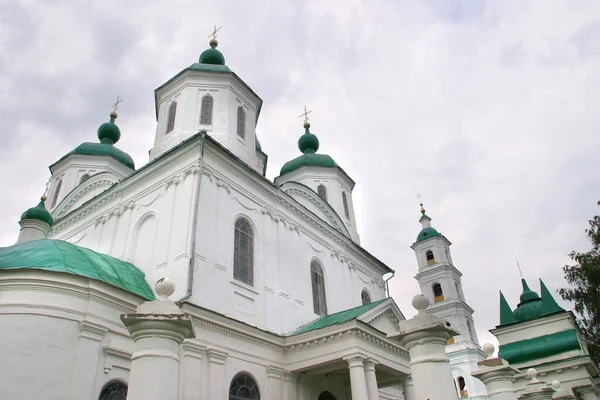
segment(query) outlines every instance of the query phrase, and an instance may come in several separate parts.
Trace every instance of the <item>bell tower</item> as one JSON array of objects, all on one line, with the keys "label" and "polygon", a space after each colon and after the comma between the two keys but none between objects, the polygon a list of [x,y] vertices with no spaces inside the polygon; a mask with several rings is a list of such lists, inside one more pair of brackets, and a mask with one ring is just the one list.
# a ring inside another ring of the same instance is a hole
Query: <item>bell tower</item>
[{"label": "bell tower", "polygon": [[461,279],[462,273],[454,266],[450,250],[451,242],[431,225],[431,219],[427,214],[421,203],[421,215],[419,221],[422,227],[415,242],[411,247],[415,253],[418,265],[418,273],[415,277],[420,286],[422,294],[431,299],[431,303],[427,310],[430,314],[448,321],[454,330],[458,331],[459,335],[449,339],[446,348],[453,372],[459,398],[487,398],[485,388],[481,382],[471,376],[471,372],[478,369],[477,363],[487,357],[480,348],[474,324],[473,315],[474,310],[467,304],[463,291]]}]

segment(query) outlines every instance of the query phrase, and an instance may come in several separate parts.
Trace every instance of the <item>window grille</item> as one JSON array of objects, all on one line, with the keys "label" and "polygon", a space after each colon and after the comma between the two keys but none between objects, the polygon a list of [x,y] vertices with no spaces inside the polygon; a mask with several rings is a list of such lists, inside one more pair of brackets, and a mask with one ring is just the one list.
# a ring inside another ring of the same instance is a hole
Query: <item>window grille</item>
[{"label": "window grille", "polygon": [[326,187],[322,184],[320,184],[317,188],[317,193],[319,197],[326,201],[327,201],[327,191]]},{"label": "window grille", "polygon": [[201,114],[200,125],[212,125],[213,102],[213,98],[209,93],[202,98],[201,107]]},{"label": "window grille", "polygon": [[347,200],[347,196],[345,192],[342,192],[342,197],[344,212],[346,218],[348,219],[350,218],[349,213],[348,203]]},{"label": "window grille", "polygon": [[246,373],[240,373],[235,376],[230,385],[229,394],[229,400],[260,400],[260,394],[259,389],[256,382],[253,377]]},{"label": "window grille", "polygon": [[363,289],[361,293],[361,298],[363,306],[372,302],[371,297],[367,290],[365,289]]},{"label": "window grille", "polygon": [[311,271],[311,279],[313,299],[313,305],[315,314],[322,315],[322,316],[327,314],[325,287],[324,276],[322,268],[320,264],[317,260],[313,260],[310,265]]},{"label": "window grille", "polygon": [[125,400],[127,396],[128,387],[125,383],[118,381],[111,381],[105,385],[101,392],[99,396],[99,400]]},{"label": "window grille", "polygon": [[235,222],[234,237],[234,279],[244,283],[253,287],[253,231],[251,225],[246,219],[240,218]]},{"label": "window grille", "polygon": [[168,134],[169,133],[174,129],[175,121],[177,106],[177,102],[172,102],[170,106],[169,107],[166,133]]},{"label": "window grille", "polygon": [[242,106],[238,106],[237,117],[237,135],[241,137],[241,138],[245,138],[245,112]]}]

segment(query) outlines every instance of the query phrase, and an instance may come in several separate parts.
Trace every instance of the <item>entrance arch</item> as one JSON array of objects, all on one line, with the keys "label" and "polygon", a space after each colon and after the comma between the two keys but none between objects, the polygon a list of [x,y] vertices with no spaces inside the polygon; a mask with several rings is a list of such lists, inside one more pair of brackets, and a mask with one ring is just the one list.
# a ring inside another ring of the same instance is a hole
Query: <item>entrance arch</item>
[{"label": "entrance arch", "polygon": [[327,391],[324,391],[319,395],[318,400],[336,400],[335,396],[331,393]]}]

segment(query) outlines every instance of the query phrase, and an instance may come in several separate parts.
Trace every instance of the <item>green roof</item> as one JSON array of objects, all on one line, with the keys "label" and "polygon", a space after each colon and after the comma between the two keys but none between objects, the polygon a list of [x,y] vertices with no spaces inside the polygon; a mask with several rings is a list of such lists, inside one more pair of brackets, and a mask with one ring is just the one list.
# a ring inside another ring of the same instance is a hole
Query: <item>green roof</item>
[{"label": "green roof", "polygon": [[38,220],[46,223],[50,226],[54,225],[53,224],[53,219],[50,214],[45,207],[45,197],[42,198],[37,206],[30,208],[24,212],[21,216],[21,220],[32,219]]},{"label": "green roof", "polygon": [[332,167],[337,167],[337,165],[329,155],[323,154],[316,154],[319,148],[319,142],[317,137],[309,131],[310,125],[307,121],[304,125],[305,129],[305,133],[298,139],[298,148],[303,154],[284,164],[280,171],[280,176],[293,171],[303,166]]},{"label": "green roof", "polygon": [[204,64],[198,63],[194,63],[188,67],[188,69],[195,70],[205,71],[210,72],[232,72],[226,65]]},{"label": "green roof", "polygon": [[498,356],[504,359],[510,363],[517,363],[529,361],[547,357],[568,351],[581,349],[578,339],[576,330],[572,329],[534,338],[506,344],[500,346]]},{"label": "green roof", "polygon": [[36,269],[71,274],[97,280],[132,293],[149,300],[154,300],[154,294],[145,279],[144,273],[131,264],[103,254],[60,240],[41,239],[22,243],[13,246],[0,248],[0,270],[23,269]]},{"label": "green roof", "polygon": [[521,279],[523,290],[520,296],[520,302],[515,310],[512,312],[508,303],[500,291],[500,326],[520,322],[530,321],[541,317],[559,312],[566,312],[563,308],[559,306],[541,279],[540,278],[541,297],[535,292],[531,290],[525,280]]},{"label": "green roof", "polygon": [[384,299],[343,311],[321,317],[299,328],[295,331],[290,334],[292,335],[296,335],[321,329],[334,325],[338,325],[354,319],[389,299],[384,297]]},{"label": "green roof", "polygon": [[135,170],[134,162],[131,156],[111,144],[105,143],[100,143],[84,142],[62,158],[61,160],[72,154],[91,155],[97,155],[108,156],[113,158],[130,168]]},{"label": "green roof", "polygon": [[422,229],[418,235],[416,241],[417,242],[418,242],[431,238],[431,237],[440,236],[440,234],[437,230],[432,227],[427,227],[423,229]]}]

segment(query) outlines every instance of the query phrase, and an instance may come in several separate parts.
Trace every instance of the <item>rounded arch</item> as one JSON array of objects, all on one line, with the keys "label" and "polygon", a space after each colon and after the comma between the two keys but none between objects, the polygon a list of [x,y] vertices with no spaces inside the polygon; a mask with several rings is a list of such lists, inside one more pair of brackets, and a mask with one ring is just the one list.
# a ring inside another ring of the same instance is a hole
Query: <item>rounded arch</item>
[{"label": "rounded arch", "polygon": [[155,211],[147,211],[146,213],[142,214],[135,224],[133,229],[130,250],[130,258],[133,262],[134,265],[143,271],[150,271],[153,266],[154,247],[156,239],[156,233],[158,226],[158,217]]},{"label": "rounded arch", "polygon": [[239,371],[232,379],[230,383],[228,397],[229,400],[260,400],[260,390],[257,381],[253,375],[246,371]]},{"label": "rounded arch", "polygon": [[80,178],[79,183],[80,184],[81,184],[88,180],[91,177],[89,173],[86,173]]},{"label": "rounded arch", "polygon": [[326,391],[322,392],[321,392],[318,398],[318,400],[337,400],[335,396],[330,392]]},{"label": "rounded arch", "polygon": [[361,292],[361,297],[362,305],[364,305],[368,304],[372,302],[372,298],[367,288],[363,288]]},{"label": "rounded arch", "polygon": [[214,99],[210,93],[208,93],[202,97],[201,104],[201,108],[200,125],[212,125],[212,119]]},{"label": "rounded arch", "polygon": [[443,290],[441,284],[437,282],[436,282],[432,284],[432,289],[434,298],[434,302],[439,302],[444,300]]},{"label": "rounded arch", "polygon": [[233,279],[253,287],[255,279],[254,264],[255,266],[255,235],[256,229],[248,216],[240,216],[235,217],[233,229],[234,234],[233,243],[234,247],[233,256]]},{"label": "rounded arch", "polygon": [[327,315],[327,311],[326,280],[323,265],[318,258],[312,258],[310,264],[311,283],[314,313],[322,316]]},{"label": "rounded arch", "polygon": [[126,400],[127,396],[128,387],[127,383],[121,380],[111,380],[105,384],[101,390],[99,395],[98,400]]},{"label": "rounded arch", "polygon": [[426,256],[427,264],[430,265],[435,263],[436,262],[435,259],[434,254],[432,250],[427,250],[425,254]]}]

